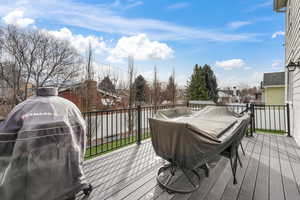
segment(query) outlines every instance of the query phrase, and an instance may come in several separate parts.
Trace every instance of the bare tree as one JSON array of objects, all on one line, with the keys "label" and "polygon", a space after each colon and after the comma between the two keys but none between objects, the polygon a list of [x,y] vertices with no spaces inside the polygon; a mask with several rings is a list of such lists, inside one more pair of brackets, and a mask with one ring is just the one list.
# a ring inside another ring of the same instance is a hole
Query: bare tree
[{"label": "bare tree", "polygon": [[159,86],[157,74],[157,68],[158,67],[154,66],[154,72],[153,87],[153,97],[154,109],[156,113],[158,102],[159,88],[158,88]]},{"label": "bare tree", "polygon": [[129,56],[128,59],[128,85],[129,95],[128,104],[129,108],[128,117],[128,125],[129,133],[133,133],[134,121],[134,113],[132,108],[134,104],[134,87],[133,82],[135,78],[134,60],[133,56]]},{"label": "bare tree", "polygon": [[173,68],[173,71],[170,77],[169,78],[168,85],[167,85],[164,93],[166,94],[164,95],[167,101],[172,102],[173,106],[176,102],[177,86],[176,87],[175,78],[175,71]]},{"label": "bare tree", "polygon": [[94,74],[93,63],[92,65],[93,61],[93,50],[91,44],[91,42],[89,42],[89,46],[87,52],[87,57],[86,72],[86,80],[94,80]]},{"label": "bare tree", "polygon": [[135,78],[134,76],[135,72],[134,65],[134,60],[133,56],[129,56],[128,59],[128,81],[129,97],[128,104],[129,108],[133,108],[132,107],[134,103],[134,93],[133,82]]},{"label": "bare tree", "polygon": [[2,42],[2,55],[0,67],[0,76],[12,89],[13,87],[15,101],[20,101],[26,99],[28,96],[28,90],[29,84],[33,84],[35,88],[50,85],[59,87],[67,81],[72,79],[78,76],[79,68],[82,63],[81,57],[73,47],[66,41],[55,38],[44,31],[36,30],[26,30],[17,28],[13,26],[9,26],[3,29],[2,28],[3,33],[1,38]]}]

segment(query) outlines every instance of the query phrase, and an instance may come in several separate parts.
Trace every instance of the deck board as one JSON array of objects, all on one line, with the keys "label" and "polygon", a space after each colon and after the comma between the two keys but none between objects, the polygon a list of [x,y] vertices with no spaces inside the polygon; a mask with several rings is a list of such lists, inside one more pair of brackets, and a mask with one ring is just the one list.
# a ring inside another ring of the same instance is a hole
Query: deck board
[{"label": "deck board", "polygon": [[263,140],[262,151],[260,155],[259,162],[258,170],[255,187],[253,199],[256,200],[268,200],[269,198],[269,135],[263,135]]},{"label": "deck board", "polygon": [[283,181],[285,198],[287,200],[291,200],[300,199],[300,197],[297,186],[296,182],[295,182],[293,170],[289,159],[288,152],[286,152],[286,150],[284,142],[284,138],[280,137],[276,137],[277,140],[279,152],[279,156],[282,172]]},{"label": "deck board", "polygon": [[245,156],[242,157],[243,161],[243,168],[239,168],[237,171],[237,183],[235,186],[233,183],[233,177],[231,177],[231,178],[227,184],[225,189],[221,198],[223,200],[228,200],[237,199],[241,185],[242,185],[246,170],[248,169],[249,163],[250,162],[252,153],[255,147],[256,141],[256,137],[252,137],[254,138],[247,138],[246,142],[247,141],[248,141],[247,145],[245,148]]},{"label": "deck board", "polygon": [[[293,138],[267,134],[254,134],[254,137],[244,138],[242,142],[246,153],[245,157],[240,153],[243,164],[243,168],[238,168],[237,173],[237,179],[238,183],[234,185],[229,162],[227,158],[218,157],[210,163],[210,175],[207,179],[204,175],[203,170],[199,170],[201,178],[200,188],[195,192],[188,194],[170,194],[162,189],[157,185],[156,178],[157,170],[166,162],[156,156],[151,144],[150,140],[145,140],[141,146],[133,145],[107,154],[103,156],[86,161],[84,166],[84,170],[86,174],[86,180],[91,183],[95,187],[92,193],[88,198],[82,195],[78,195],[77,199],[86,200],[174,200],[227,200],[238,199],[242,200],[253,199],[258,200],[277,199],[279,200],[300,199],[300,149],[295,142]],[[186,179],[179,173],[177,177],[173,180],[174,184],[184,186]]]},{"label": "deck board", "polygon": [[282,181],[282,177],[281,168],[279,160],[278,148],[276,140],[276,136],[272,136],[274,135],[270,136],[270,166],[269,164],[270,169],[269,174],[270,172],[269,182],[270,180],[269,191],[269,199],[284,199],[283,185]]},{"label": "deck board", "polygon": [[239,194],[238,199],[244,199],[242,200],[252,199],[253,194],[255,186],[257,175],[257,171],[259,163],[259,157],[261,153],[263,140],[263,135],[258,134],[257,136],[256,134],[257,139],[254,150],[253,151],[251,155],[251,160],[247,169],[245,177],[241,186]]}]

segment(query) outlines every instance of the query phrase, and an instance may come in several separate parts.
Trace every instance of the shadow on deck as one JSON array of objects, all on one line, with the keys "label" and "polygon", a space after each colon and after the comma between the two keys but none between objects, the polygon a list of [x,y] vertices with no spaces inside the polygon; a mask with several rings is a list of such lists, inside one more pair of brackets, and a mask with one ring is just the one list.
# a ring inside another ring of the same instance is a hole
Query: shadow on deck
[{"label": "shadow on deck", "polygon": [[[150,140],[146,140],[143,144],[130,146],[108,154],[104,156],[87,161],[84,168],[87,180],[92,183],[94,190],[88,198],[81,195],[76,199],[103,200],[155,200],[165,200],[169,199],[176,200],[200,200],[205,199],[210,200],[257,199],[262,200],[267,199],[278,200],[285,199],[290,200],[300,199],[300,149],[295,142],[293,138],[268,134],[256,134],[251,138],[244,138],[242,142],[246,152],[246,156],[241,155],[243,164],[243,168],[238,168],[237,175],[238,184],[234,185],[230,165],[227,159],[218,157],[208,165],[211,169],[209,178],[205,178],[203,170],[201,172],[202,181],[199,189],[193,193],[189,194],[170,194],[161,189],[158,185],[155,178],[158,170],[165,162],[155,155]],[[180,175],[175,181],[176,184],[185,184]]]}]

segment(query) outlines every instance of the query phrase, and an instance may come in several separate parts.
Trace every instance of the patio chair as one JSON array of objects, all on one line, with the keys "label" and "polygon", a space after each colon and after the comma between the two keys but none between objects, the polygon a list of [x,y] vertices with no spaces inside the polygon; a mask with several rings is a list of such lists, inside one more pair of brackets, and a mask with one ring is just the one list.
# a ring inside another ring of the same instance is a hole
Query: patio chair
[{"label": "patio chair", "polygon": [[84,180],[83,165],[83,158],[85,153],[86,133],[86,128],[85,123],[78,108],[72,103],[67,100],[57,96],[57,88],[38,88],[37,95],[17,105],[8,116],[5,121],[0,124],[0,200],[15,200],[19,199],[28,200],[42,200],[74,199],[76,194],[82,190],[84,194],[89,195],[93,187]]},{"label": "patio chair", "polygon": [[[151,133],[151,138],[154,149],[157,155],[169,162],[160,168],[157,175],[158,184],[169,192],[186,193],[192,192],[199,188],[200,182],[200,176],[197,169],[204,169],[207,177],[209,174],[209,169],[207,163],[218,155],[224,156],[230,159],[231,168],[234,178],[234,184],[236,184],[236,171],[238,162],[242,164],[238,153],[238,149],[242,139],[246,133],[250,118],[248,114],[240,115],[231,111],[224,107],[214,106],[209,106],[200,111],[196,112],[185,108],[178,108],[158,111],[155,118],[149,118]],[[176,173],[179,169],[189,182],[189,187],[182,188],[172,186],[172,180]]]}]

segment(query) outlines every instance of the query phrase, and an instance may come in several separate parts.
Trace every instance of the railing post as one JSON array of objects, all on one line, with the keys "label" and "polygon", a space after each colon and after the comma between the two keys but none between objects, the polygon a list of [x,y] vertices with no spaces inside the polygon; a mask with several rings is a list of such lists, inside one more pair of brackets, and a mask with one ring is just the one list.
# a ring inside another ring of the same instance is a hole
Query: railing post
[{"label": "railing post", "polygon": [[253,104],[250,104],[250,135],[252,138],[253,134]]},{"label": "railing post", "polygon": [[255,120],[255,104],[252,104],[252,113],[253,117],[252,118],[253,122],[252,120],[253,124],[253,130],[252,134],[253,136],[253,132],[257,131],[256,130],[255,125],[256,127]]},{"label": "railing post", "polygon": [[141,115],[142,117],[141,112],[141,105],[138,105],[137,108],[137,124],[138,122],[137,127],[137,144],[140,145],[141,143],[141,121],[142,123]]},{"label": "railing post", "polygon": [[290,108],[288,103],[286,104],[287,112],[287,131],[288,137],[291,137],[290,128]]}]

